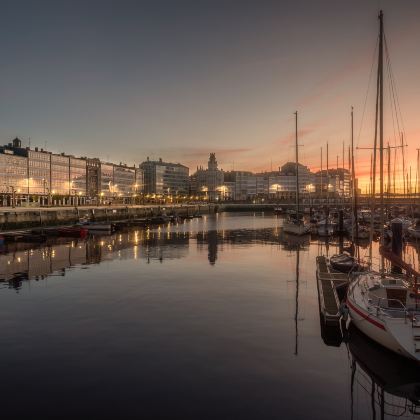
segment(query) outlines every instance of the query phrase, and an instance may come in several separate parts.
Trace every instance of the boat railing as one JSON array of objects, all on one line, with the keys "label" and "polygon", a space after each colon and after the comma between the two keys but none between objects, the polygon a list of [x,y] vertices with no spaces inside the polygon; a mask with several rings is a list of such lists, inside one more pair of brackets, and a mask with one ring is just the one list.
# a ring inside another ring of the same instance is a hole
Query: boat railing
[{"label": "boat railing", "polygon": [[381,297],[370,293],[369,301],[370,307],[374,309],[377,315],[383,315],[387,316],[391,318],[402,318],[406,319],[410,318],[411,313],[403,303],[401,300]]}]

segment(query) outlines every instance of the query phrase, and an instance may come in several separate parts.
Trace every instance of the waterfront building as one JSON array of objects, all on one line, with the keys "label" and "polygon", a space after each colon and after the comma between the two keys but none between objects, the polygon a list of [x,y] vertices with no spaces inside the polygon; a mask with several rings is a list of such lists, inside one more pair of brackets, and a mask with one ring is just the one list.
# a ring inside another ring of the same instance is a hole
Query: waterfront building
[{"label": "waterfront building", "polygon": [[13,151],[4,148],[0,148],[0,181],[1,203],[4,206],[12,205],[12,199],[15,205],[22,200],[22,195],[27,182],[27,159],[21,156],[15,155]]},{"label": "waterfront building", "polygon": [[261,199],[265,199],[268,195],[268,186],[269,182],[267,173],[261,173],[255,174],[248,171],[231,171],[229,172],[225,172],[224,176],[225,180],[224,185],[224,196],[228,199],[241,201]]},{"label": "waterfront building", "polygon": [[148,158],[148,159],[140,164],[140,168],[143,172],[144,180],[144,193],[148,194],[152,194],[172,196],[185,195],[189,194],[189,168],[178,163],[173,163],[165,162],[160,159],[157,161],[153,161]]},{"label": "waterfront building", "polygon": [[136,177],[135,174],[136,169],[133,167],[129,167],[126,165],[121,164],[119,165],[113,165],[113,176],[114,192],[114,196],[119,197],[129,197],[133,195],[135,190]]},{"label": "waterfront building", "polygon": [[70,180],[69,165],[69,157],[63,154],[50,154],[51,164],[51,190],[46,192],[56,196],[67,196],[69,193],[69,184]]},{"label": "waterfront building", "polygon": [[196,172],[191,178],[191,191],[193,195],[199,194],[206,197],[211,201],[222,198],[224,191],[223,187],[224,181],[224,172],[218,169],[218,164],[216,158],[215,153],[211,153],[208,162],[207,169],[204,169],[202,166],[198,167]]},{"label": "waterfront building", "polygon": [[[243,201],[273,199],[294,199],[296,192],[296,164],[292,162],[288,162],[277,171],[266,172],[262,173],[254,173],[247,171],[235,171],[225,172],[224,176],[226,191],[229,191],[229,197],[234,200]],[[299,164],[299,191],[303,193],[307,191],[314,181],[314,176],[306,166]]]},{"label": "waterfront building", "polygon": [[143,170],[139,167],[135,169],[135,177],[134,194],[136,195],[143,192],[144,190],[144,175]]},{"label": "waterfront building", "polygon": [[100,193],[100,173],[101,163],[99,159],[95,158],[86,158],[86,172],[87,180],[86,178],[87,197],[98,200]]},{"label": "waterfront building", "polygon": [[47,192],[50,187],[50,153],[46,152],[41,149],[35,148],[35,150],[27,149],[28,163],[28,172],[27,195],[41,195],[46,196]]},{"label": "waterfront building", "polygon": [[85,203],[87,182],[86,181],[87,172],[86,159],[69,156],[69,170],[70,174],[69,191],[70,199],[72,205]]},{"label": "waterfront building", "polygon": [[106,162],[100,162],[100,196],[103,197],[108,198],[112,196],[114,192],[113,179],[113,164]]},{"label": "waterfront building", "polygon": [[[3,153],[11,155],[19,156],[26,161],[26,174],[24,181],[20,180],[20,185],[11,192],[8,192],[14,195],[17,193],[21,194],[15,201],[22,202],[24,201],[29,202],[32,198],[32,201],[41,201],[40,197],[46,195],[50,188],[50,181],[51,177],[50,170],[50,153],[46,152],[42,149],[35,148],[34,150],[27,148],[23,148],[20,139],[15,138],[12,142],[2,147]],[[18,161],[22,163],[21,171],[23,168],[23,160]],[[4,180],[0,180],[0,183],[4,183]]]},{"label": "waterfront building", "polygon": [[207,169],[201,167],[197,167],[197,170],[191,178],[191,192],[194,196],[198,194],[206,197],[211,201],[215,201],[217,199],[223,199],[225,192],[223,187],[224,181],[224,172],[218,169],[218,164],[216,158],[215,153],[210,153]]},{"label": "waterfront building", "polygon": [[349,197],[350,195],[351,177],[349,172],[347,169],[339,168],[337,169],[332,169],[320,171],[317,172],[314,177],[314,181],[315,189],[318,194],[326,195],[327,192],[333,195],[344,197]]},{"label": "waterfront building", "polygon": [[20,139],[16,138],[10,143],[0,148],[0,204],[4,205],[28,203],[62,205],[79,205],[88,202],[99,202],[100,200],[121,198],[123,202],[142,191],[144,183],[142,169],[128,166],[121,163],[117,165],[106,162],[102,162],[96,158],[81,158],[64,154],[55,154],[36,147],[32,150],[28,147],[24,148]]}]

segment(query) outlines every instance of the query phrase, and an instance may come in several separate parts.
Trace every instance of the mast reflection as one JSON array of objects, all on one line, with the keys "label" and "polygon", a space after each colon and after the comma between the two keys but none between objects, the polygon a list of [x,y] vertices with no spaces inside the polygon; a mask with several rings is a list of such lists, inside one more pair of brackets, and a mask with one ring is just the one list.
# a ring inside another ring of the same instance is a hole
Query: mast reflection
[{"label": "mast reflection", "polygon": [[[373,419],[380,418],[412,418],[420,413],[420,367],[408,360],[398,356],[378,345],[365,336],[355,328],[350,328],[348,346],[351,357],[351,407],[352,419],[357,415],[358,407],[355,403],[364,404],[360,396],[367,398]],[[354,395],[359,395],[358,402],[354,400]]]}]

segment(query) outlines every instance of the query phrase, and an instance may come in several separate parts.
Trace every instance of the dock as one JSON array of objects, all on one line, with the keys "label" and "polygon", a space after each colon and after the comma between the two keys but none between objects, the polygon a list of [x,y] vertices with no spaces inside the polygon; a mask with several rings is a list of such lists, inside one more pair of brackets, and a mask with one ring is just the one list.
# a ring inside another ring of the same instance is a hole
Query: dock
[{"label": "dock", "polygon": [[317,272],[318,295],[319,299],[320,311],[326,324],[331,325],[338,325],[341,314],[340,313],[340,300],[337,293],[337,287],[345,285],[348,281],[348,274],[343,273],[332,270],[328,264],[326,256],[319,256],[316,258]]}]

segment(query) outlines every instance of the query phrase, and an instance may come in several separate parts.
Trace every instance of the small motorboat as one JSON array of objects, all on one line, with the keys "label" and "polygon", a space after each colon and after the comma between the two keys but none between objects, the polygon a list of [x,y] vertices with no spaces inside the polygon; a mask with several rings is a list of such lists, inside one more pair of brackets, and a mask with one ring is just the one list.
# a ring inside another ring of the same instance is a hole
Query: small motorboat
[{"label": "small motorboat", "polygon": [[74,226],[70,227],[62,227],[57,229],[58,235],[62,237],[69,237],[84,238],[86,237],[88,233],[88,229],[85,227],[77,226]]},{"label": "small motorboat", "polygon": [[363,267],[357,262],[355,258],[350,255],[346,253],[336,254],[330,257],[330,264],[333,269],[345,273],[360,271],[363,271]]},{"label": "small motorboat", "polygon": [[286,234],[287,233],[300,236],[301,235],[309,234],[310,232],[310,225],[305,223],[303,219],[299,219],[295,217],[290,217],[284,221],[283,226],[283,230]]},{"label": "small motorboat", "polygon": [[90,232],[107,232],[112,233],[115,229],[114,225],[111,223],[97,223],[87,222],[89,223],[84,223],[80,225],[81,227],[86,229]]}]

